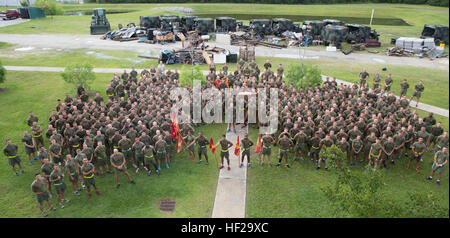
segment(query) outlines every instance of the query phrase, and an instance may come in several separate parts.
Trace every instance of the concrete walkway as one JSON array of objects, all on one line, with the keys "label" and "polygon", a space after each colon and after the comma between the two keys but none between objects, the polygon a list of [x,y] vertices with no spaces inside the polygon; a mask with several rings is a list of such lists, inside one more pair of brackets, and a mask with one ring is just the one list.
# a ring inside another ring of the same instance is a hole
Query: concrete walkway
[{"label": "concrete walkway", "polygon": [[[45,72],[63,72],[65,68],[61,67],[48,67],[26,66],[4,66],[6,70],[17,71],[22,71]],[[449,110],[422,103],[419,103],[418,107],[415,106],[415,101],[411,101],[410,104],[411,108],[417,108],[424,111],[431,112],[438,115],[444,116],[448,118],[449,116]],[[125,69],[103,68],[94,68],[92,72],[99,73],[123,73],[123,70],[127,70],[128,73],[132,69]],[[351,85],[351,83],[337,79],[335,80],[339,84]],[[322,79],[324,80],[328,77],[332,80],[333,77],[322,75]],[[203,75],[208,75],[208,71],[203,71]],[[143,69],[136,69],[137,71],[141,71]]]},{"label": "concrete walkway", "polygon": [[[234,154],[235,146],[237,140],[237,136],[241,140],[248,131],[248,127],[241,128],[241,124],[236,125],[236,134],[232,132],[226,134],[226,139],[234,144],[234,146],[229,149],[231,169],[229,172],[227,169],[226,158],[224,161],[224,168],[220,170],[213,210],[212,213],[212,218],[245,218],[246,212],[246,190],[247,166],[245,165],[241,168],[239,168],[239,157]],[[220,165],[220,145],[216,150],[217,157]]]}]

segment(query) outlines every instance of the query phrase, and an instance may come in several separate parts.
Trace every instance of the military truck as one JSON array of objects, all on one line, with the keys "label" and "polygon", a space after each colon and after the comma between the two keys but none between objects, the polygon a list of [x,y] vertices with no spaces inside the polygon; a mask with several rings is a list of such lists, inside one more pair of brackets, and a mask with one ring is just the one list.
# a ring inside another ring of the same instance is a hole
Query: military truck
[{"label": "military truck", "polygon": [[344,26],[336,25],[326,25],[322,30],[321,37],[324,42],[324,43],[327,47],[330,44],[334,44],[339,50],[341,47],[341,43],[345,41],[347,39],[348,33],[348,27]]},{"label": "military truck", "polygon": [[348,28],[348,35],[346,41],[349,43],[362,43],[366,42],[367,39],[375,39],[377,42],[379,34],[374,30],[367,26],[359,24],[345,24]]},{"label": "military truck", "polygon": [[345,26],[345,22],[339,20],[331,19],[324,19],[322,22],[323,27],[327,26],[328,25],[332,25]]},{"label": "military truck", "polygon": [[434,44],[439,45],[441,41],[445,43],[445,44],[449,44],[449,28],[450,27],[441,25],[433,24],[425,24],[422,33],[421,38],[425,39],[426,38],[434,38],[436,43]]},{"label": "military truck", "polygon": [[195,31],[200,35],[206,35],[210,32],[214,32],[214,19],[210,18],[198,18],[196,19],[195,20]]},{"label": "military truck", "polygon": [[271,25],[272,33],[276,36],[281,36],[282,33],[286,31],[295,31],[296,26],[295,28],[293,21],[289,19],[283,18],[274,18],[273,20],[272,18]]},{"label": "military truck", "polygon": [[151,29],[159,29],[161,25],[160,19],[159,16],[140,16],[140,28]]},{"label": "military truck", "polygon": [[265,35],[269,35],[271,34],[271,30],[270,25],[271,27],[271,21],[268,19],[251,19],[250,22],[250,32],[251,30],[254,34]]},{"label": "military truck", "polygon": [[224,32],[235,32],[236,30],[237,23],[235,18],[227,17],[219,17],[215,19],[216,21],[216,31],[219,32],[223,33]]},{"label": "military truck", "polygon": [[318,20],[305,20],[302,25],[303,26],[307,27],[306,28],[305,32],[302,33],[305,34],[305,35],[309,33],[310,33],[311,36],[316,37],[321,35],[321,33],[323,26],[323,22]]},{"label": "military truck", "polygon": [[104,34],[110,31],[110,24],[106,17],[106,13],[105,9],[99,8],[93,10],[92,21],[91,20],[90,30],[90,34],[93,35],[97,35]]},{"label": "military truck", "polygon": [[184,32],[193,31],[195,28],[195,19],[199,18],[196,16],[182,16],[181,19],[181,28],[182,28]]},{"label": "military truck", "polygon": [[173,31],[174,23],[178,23],[180,22],[180,18],[178,16],[174,15],[162,15],[160,18],[161,27],[159,28],[163,31]]}]

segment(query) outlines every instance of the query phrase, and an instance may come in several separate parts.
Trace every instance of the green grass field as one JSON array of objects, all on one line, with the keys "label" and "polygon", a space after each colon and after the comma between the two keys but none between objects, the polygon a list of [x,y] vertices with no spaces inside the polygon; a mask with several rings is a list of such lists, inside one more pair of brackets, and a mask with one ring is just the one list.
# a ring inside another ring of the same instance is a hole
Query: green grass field
[{"label": "green grass field", "polygon": [[[102,195],[98,198],[95,194],[91,200],[87,200],[87,194],[84,190],[81,197],[74,196],[68,180],[66,178],[67,190],[67,198],[72,201],[65,208],[49,213],[49,217],[211,217],[217,182],[218,172],[213,159],[210,166],[200,165],[186,159],[187,152],[183,152],[172,158],[172,167],[168,169],[162,169],[161,176],[153,175],[149,177],[143,173],[136,175],[133,169],[129,169],[131,176],[137,181],[136,186],[128,183],[125,176],[121,176],[122,187],[116,191],[114,176],[109,174],[102,178],[97,178],[97,183]],[[26,172],[18,177],[14,176],[6,158],[2,155],[0,170],[0,191],[3,195],[0,199],[0,217],[37,217],[41,216],[35,196],[31,191],[30,186],[34,179],[32,175],[40,170],[40,166],[36,163],[32,166],[28,164],[21,140],[23,130],[29,129],[26,123],[29,111],[33,111],[39,118],[41,127],[46,130],[48,123],[47,119],[54,108],[58,98],[63,98],[66,92],[76,92],[60,78],[59,74],[53,73],[18,72],[8,72],[8,81],[1,87],[6,87],[8,91],[0,91],[1,108],[3,115],[0,121],[0,139],[2,143],[1,148],[5,147],[5,138],[11,138],[13,143],[19,145],[19,152]],[[106,84],[111,78],[111,74],[97,74],[97,79],[93,86],[93,90],[99,90],[104,97]],[[205,135],[220,139],[221,133],[225,128],[222,124],[211,127],[197,128],[204,131]],[[159,210],[159,201],[166,198],[176,200],[176,206],[174,212],[163,212]],[[51,201],[55,205],[58,201],[54,197]],[[46,147],[50,143],[46,140]]]}]

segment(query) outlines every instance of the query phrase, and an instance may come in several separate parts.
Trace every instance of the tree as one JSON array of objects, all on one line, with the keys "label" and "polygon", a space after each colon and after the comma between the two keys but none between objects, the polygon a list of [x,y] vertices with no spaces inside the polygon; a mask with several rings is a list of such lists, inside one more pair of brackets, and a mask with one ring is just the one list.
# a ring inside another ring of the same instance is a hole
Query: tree
[{"label": "tree", "polygon": [[6,79],[6,70],[2,65],[1,60],[0,63],[0,83],[3,83]]},{"label": "tree", "polygon": [[62,7],[61,4],[55,2],[57,1],[54,0],[37,0],[34,5],[44,10],[46,15],[52,15],[50,16],[57,15],[62,15],[64,12]]},{"label": "tree", "polygon": [[64,81],[68,83],[73,84],[77,87],[81,84],[85,89],[89,90],[91,85],[95,79],[95,73],[92,71],[93,69],[92,65],[86,63],[84,64],[78,64],[70,65],[66,67],[63,73],[61,73],[61,76]]},{"label": "tree", "polygon": [[26,0],[22,1],[20,1],[20,5],[23,7],[28,7],[29,6],[29,2]]},{"label": "tree", "polygon": [[297,88],[305,88],[310,86],[315,87],[316,85],[320,85],[322,82],[321,73],[320,69],[316,66],[310,66],[291,64],[293,65],[288,66],[288,68],[286,72],[286,76],[283,80],[289,85],[293,85]]},{"label": "tree", "polygon": [[200,80],[202,85],[204,85],[206,83],[206,79],[201,70],[200,71],[200,66],[198,65],[193,66],[193,67],[184,65],[181,70],[179,78],[180,78],[180,83],[182,87],[189,86],[193,86],[193,81],[196,80]]}]

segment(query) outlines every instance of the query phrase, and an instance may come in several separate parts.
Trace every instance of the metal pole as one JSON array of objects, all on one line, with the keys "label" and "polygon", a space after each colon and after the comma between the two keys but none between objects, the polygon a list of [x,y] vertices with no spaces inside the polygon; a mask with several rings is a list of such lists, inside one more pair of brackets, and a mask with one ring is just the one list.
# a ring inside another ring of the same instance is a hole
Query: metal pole
[{"label": "metal pole", "polygon": [[372,26],[372,22],[374,13],[374,9],[372,9],[372,12],[370,22],[370,26]]}]

